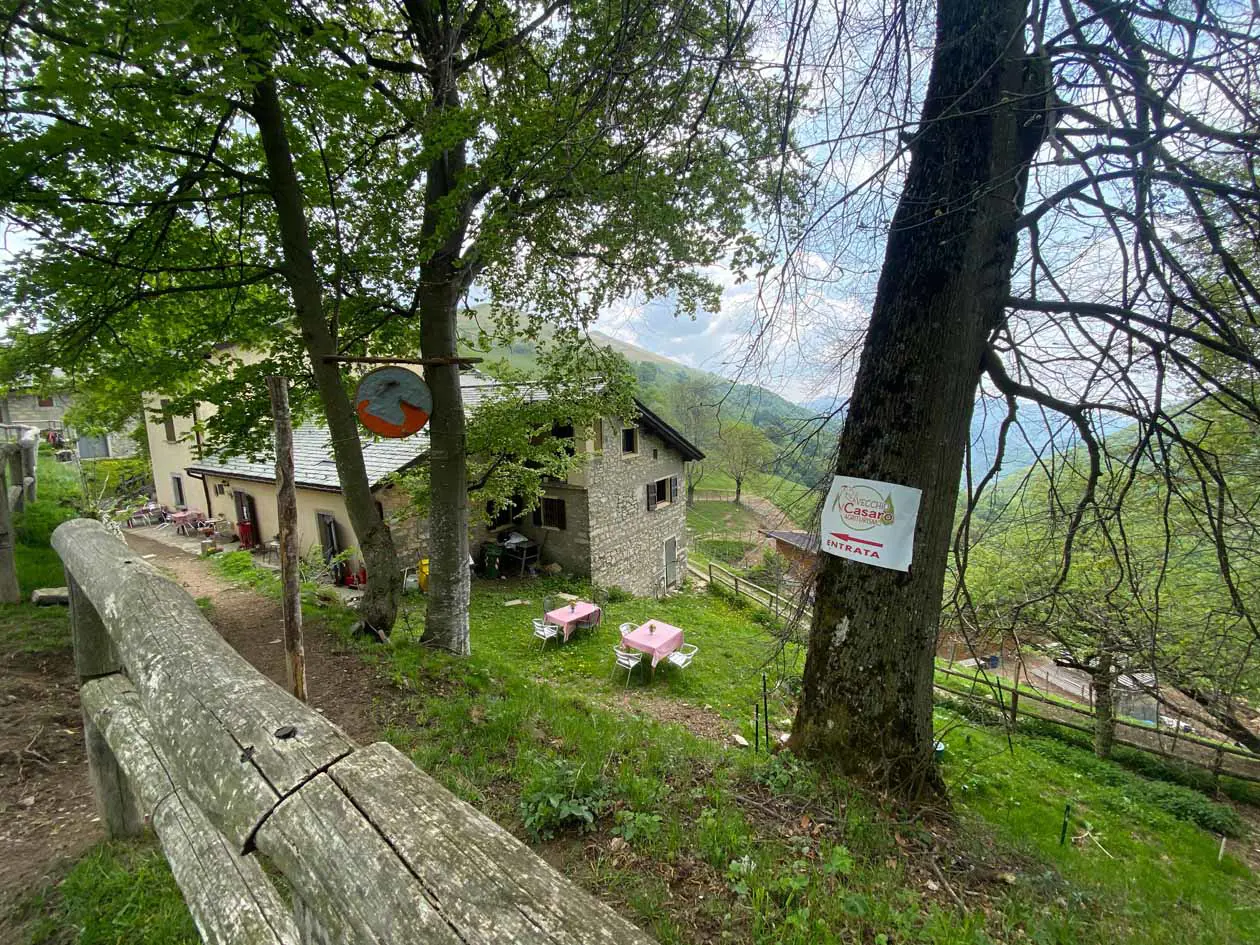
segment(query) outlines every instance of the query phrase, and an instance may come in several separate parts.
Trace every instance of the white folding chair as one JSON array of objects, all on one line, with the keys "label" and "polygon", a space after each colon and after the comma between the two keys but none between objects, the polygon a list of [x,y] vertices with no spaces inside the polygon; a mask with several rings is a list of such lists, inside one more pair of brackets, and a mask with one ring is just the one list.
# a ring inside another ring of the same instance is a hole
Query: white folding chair
[{"label": "white folding chair", "polygon": [[553,624],[546,623],[543,618],[532,618],[534,636],[538,638],[542,641],[542,647],[545,647],[546,642],[551,639],[555,639],[559,640],[562,636],[562,632],[561,628]]},{"label": "white folding chair", "polygon": [[615,657],[614,673],[619,668],[627,669],[626,687],[628,687],[630,676],[634,668],[639,665],[642,659],[643,655],[640,651],[620,648],[614,645],[613,650]]},{"label": "white folding chair", "polygon": [[696,645],[684,643],[676,650],[670,653],[666,658],[670,663],[681,669],[685,669],[690,663],[698,650]]}]

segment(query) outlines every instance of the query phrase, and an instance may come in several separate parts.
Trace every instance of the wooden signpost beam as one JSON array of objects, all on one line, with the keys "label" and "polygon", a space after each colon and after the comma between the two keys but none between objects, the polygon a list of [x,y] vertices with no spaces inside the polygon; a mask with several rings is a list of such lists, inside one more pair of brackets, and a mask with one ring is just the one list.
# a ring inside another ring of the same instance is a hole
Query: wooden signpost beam
[{"label": "wooden signpost beam", "polygon": [[293,452],[292,423],[288,397],[289,380],[284,377],[270,376],[266,379],[270,395],[275,429],[275,453],[282,595],[283,631],[289,687],[295,697],[305,702],[307,699],[299,574],[296,491]]},{"label": "wooden signpost beam", "polygon": [[392,365],[393,364],[403,364],[425,366],[432,365],[436,366],[453,364],[462,366],[480,363],[485,359],[477,357],[444,356],[440,357],[418,358],[324,355],[322,360],[326,363],[351,363]]}]

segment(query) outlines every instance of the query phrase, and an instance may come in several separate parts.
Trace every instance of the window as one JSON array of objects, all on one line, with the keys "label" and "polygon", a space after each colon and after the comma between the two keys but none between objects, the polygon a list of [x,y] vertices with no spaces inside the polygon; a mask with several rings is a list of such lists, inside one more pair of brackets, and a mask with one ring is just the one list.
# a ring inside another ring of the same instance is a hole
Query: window
[{"label": "window", "polygon": [[679,484],[678,477],[670,477],[647,484],[646,490],[647,506],[647,511],[653,511],[659,506],[669,504],[676,500],[679,493]]},{"label": "window", "polygon": [[50,396],[40,395],[38,398],[38,407],[54,407],[54,399]]},{"label": "window", "polygon": [[561,530],[566,529],[566,505],[563,499],[548,497],[544,497],[539,507],[534,510],[533,517],[533,525]]},{"label": "window", "polygon": [[183,487],[182,478],[178,475],[172,475],[171,477],[174,502],[177,507],[181,508],[186,507],[185,495]]},{"label": "window", "polygon": [[496,511],[494,502],[486,502],[486,515],[491,530],[497,530],[508,526],[520,519],[523,513],[522,504],[518,497],[514,499],[505,507]]},{"label": "window", "polygon": [[167,399],[161,399],[160,406],[164,415],[164,419],[165,435],[167,442],[175,442],[177,438],[175,428],[174,419],[169,410],[171,402]]},{"label": "window", "polygon": [[623,454],[634,454],[638,452],[638,431],[636,427],[627,427],[622,430],[622,450]]}]

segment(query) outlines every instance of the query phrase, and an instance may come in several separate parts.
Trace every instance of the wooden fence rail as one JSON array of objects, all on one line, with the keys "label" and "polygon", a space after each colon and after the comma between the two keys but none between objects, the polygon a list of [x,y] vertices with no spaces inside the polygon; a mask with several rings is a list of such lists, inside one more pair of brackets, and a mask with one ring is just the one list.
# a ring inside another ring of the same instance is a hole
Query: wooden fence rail
[{"label": "wooden fence rail", "polygon": [[784,597],[757,584],[719,565],[709,563],[707,570],[709,583],[731,591],[738,597],[745,597],[769,611],[776,617],[790,622],[799,621],[806,625],[812,622],[812,611],[800,601]]},{"label": "wooden fence rail", "polygon": [[[112,835],[128,835],[151,823],[204,941],[229,945],[432,942],[453,945],[484,943],[651,943],[639,929],[570,883],[507,832],[441,787],[389,744],[356,745],[336,726],[257,672],[214,631],[186,592],[160,574],[95,521],[80,519],[58,526],[52,541],[66,568],[91,776],[102,817]],[[256,855],[263,854],[284,880],[289,905],[262,869]]]}]

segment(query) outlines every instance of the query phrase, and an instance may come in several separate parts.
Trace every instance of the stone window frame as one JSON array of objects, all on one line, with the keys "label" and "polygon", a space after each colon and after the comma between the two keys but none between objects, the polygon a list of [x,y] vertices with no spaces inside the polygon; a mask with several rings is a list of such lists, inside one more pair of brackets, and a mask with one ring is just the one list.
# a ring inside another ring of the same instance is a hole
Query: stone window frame
[{"label": "stone window frame", "polygon": [[[621,451],[623,456],[637,456],[640,448],[640,429],[636,426],[628,426],[621,429]],[[632,439],[633,447],[630,451],[626,449],[626,433],[632,434]]]}]

